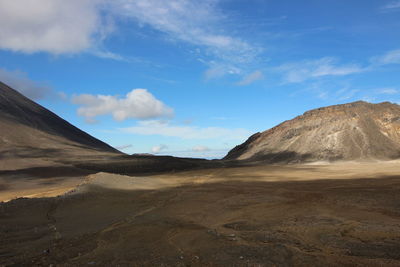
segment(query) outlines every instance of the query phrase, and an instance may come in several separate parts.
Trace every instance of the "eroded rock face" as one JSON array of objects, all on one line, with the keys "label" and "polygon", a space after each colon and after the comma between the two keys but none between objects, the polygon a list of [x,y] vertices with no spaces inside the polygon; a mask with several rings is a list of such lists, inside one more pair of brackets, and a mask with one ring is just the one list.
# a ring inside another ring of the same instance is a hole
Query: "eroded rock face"
[{"label": "eroded rock face", "polygon": [[233,160],[264,160],[268,162],[285,162],[308,161],[327,160],[392,159],[400,157],[400,106],[389,102],[375,104],[359,101],[351,103],[320,108],[305,112],[304,114],[261,133],[257,133],[249,138],[246,142],[232,149],[224,159]]}]

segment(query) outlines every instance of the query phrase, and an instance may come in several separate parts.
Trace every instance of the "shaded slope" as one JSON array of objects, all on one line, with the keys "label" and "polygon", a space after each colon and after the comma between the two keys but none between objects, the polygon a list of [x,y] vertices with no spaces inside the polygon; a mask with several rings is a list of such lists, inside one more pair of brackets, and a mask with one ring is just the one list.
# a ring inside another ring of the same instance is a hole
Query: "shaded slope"
[{"label": "shaded slope", "polygon": [[328,160],[386,159],[400,158],[400,106],[387,102],[376,104],[359,101],[351,103],[320,108],[306,112],[302,115],[261,133],[254,134],[244,143],[231,150],[224,159],[231,160],[264,160],[270,162],[286,162]]},{"label": "shaded slope", "polygon": [[[12,150],[18,154],[24,153],[23,148],[27,149],[26,153],[34,152],[35,149],[48,149],[48,152],[55,152],[58,150],[64,150],[70,148],[84,150],[90,150],[94,152],[104,152],[119,153],[116,149],[84,132],[69,123],[55,114],[27,98],[15,90],[0,82],[0,148],[2,148],[2,152]],[[19,148],[18,153],[14,150]]]}]

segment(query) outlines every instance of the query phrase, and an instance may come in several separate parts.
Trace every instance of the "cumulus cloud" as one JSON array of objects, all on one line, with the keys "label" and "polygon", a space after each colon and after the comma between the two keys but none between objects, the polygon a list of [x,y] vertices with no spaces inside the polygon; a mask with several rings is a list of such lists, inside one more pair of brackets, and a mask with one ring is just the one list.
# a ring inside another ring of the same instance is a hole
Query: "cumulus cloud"
[{"label": "cumulus cloud", "polygon": [[316,60],[311,60],[299,62],[284,64],[275,69],[284,73],[284,77],[285,81],[291,83],[295,83],[302,82],[306,80],[326,76],[343,76],[347,75],[361,72],[366,71],[366,69],[357,64],[338,64],[337,59],[330,57],[326,57]]},{"label": "cumulus cloud", "polygon": [[89,120],[89,121],[100,115],[111,114],[115,120],[122,121],[130,118],[139,119],[147,119],[161,117],[169,117],[173,115],[173,109],[165,105],[164,103],[157,99],[149,92],[145,89],[135,89],[124,96],[126,97],[121,98],[117,96],[105,95],[98,95],[82,94],[73,96],[72,101],[73,103],[82,106],[78,108],[78,115],[82,116]]},{"label": "cumulus cloud", "polygon": [[[21,0],[17,1],[5,0],[0,0],[0,49],[15,51],[26,53],[45,52],[56,54],[71,54],[85,51],[102,58],[123,61],[132,61],[124,56],[101,49],[103,40],[113,32],[117,25],[115,21],[121,18],[133,21],[144,27],[150,27],[165,35],[167,40],[182,42],[196,46],[200,58],[207,58],[204,62],[211,70],[205,75],[214,76],[221,76],[231,72],[231,68],[244,68],[245,64],[253,61],[262,50],[260,46],[236,36],[226,27],[227,14],[222,14],[217,6],[220,0],[206,0],[202,1],[190,0],[66,0]],[[214,59],[225,65],[223,71],[214,67],[212,62]]]},{"label": "cumulus cloud", "polygon": [[263,73],[261,71],[257,70],[257,71],[251,73],[246,76],[240,81],[236,84],[240,86],[245,86],[251,84],[256,81],[264,78]]},{"label": "cumulus cloud", "polygon": [[53,94],[52,88],[48,85],[42,82],[33,81],[28,77],[27,73],[21,71],[15,70],[17,71],[9,71],[5,69],[0,69],[0,81],[6,84],[12,88],[18,91],[27,97],[33,100],[39,100]]},{"label": "cumulus cloud", "polygon": [[236,140],[242,140],[248,137],[252,133],[245,129],[239,128],[231,129],[227,128],[215,127],[206,127],[188,126],[172,125],[168,122],[162,121],[151,120],[149,121],[142,121],[138,122],[138,125],[126,128],[119,129],[124,132],[129,133],[143,135],[156,135],[172,137],[176,137],[184,139],[213,139]]},{"label": "cumulus cloud", "polygon": [[220,59],[232,62],[241,63],[251,61],[256,56],[260,49],[239,38],[233,36],[226,33],[226,29],[222,26],[224,15],[220,14],[215,6],[218,1],[212,0],[197,1],[193,0],[116,0],[113,5],[113,9],[115,13],[132,19],[143,25],[149,26],[165,34],[171,39],[186,42],[198,46],[205,47],[212,54]]},{"label": "cumulus cloud", "polygon": [[100,15],[99,6],[104,0],[22,0],[16,1],[4,0],[0,0],[0,49],[4,49],[28,53],[39,52],[47,52],[55,54],[70,53],[75,53],[89,48],[96,39],[102,39],[109,29],[104,23]]},{"label": "cumulus cloud", "polygon": [[154,146],[152,147],[151,152],[155,154],[157,154],[168,149],[168,146],[167,146],[163,144],[156,146]]}]

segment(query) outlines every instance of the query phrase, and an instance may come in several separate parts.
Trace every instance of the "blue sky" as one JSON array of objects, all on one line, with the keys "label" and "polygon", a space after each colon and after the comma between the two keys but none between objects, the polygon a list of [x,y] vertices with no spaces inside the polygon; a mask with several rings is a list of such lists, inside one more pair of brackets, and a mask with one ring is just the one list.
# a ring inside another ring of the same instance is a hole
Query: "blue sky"
[{"label": "blue sky", "polygon": [[22,0],[18,1],[0,0],[0,80],[10,85],[85,131],[127,153],[148,153],[195,157],[220,158],[230,149],[255,132],[263,131],[313,108],[359,100],[374,102],[390,101],[400,103],[400,1],[370,0],[311,0],[307,1],[239,0],[70,0]]}]

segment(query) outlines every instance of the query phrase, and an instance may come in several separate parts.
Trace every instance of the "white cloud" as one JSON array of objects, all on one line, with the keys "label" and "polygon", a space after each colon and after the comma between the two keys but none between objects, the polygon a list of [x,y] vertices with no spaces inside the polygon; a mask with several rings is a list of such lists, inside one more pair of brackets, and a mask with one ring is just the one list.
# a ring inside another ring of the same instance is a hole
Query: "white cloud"
[{"label": "white cloud", "polygon": [[343,100],[347,100],[353,98],[355,98],[353,97],[361,91],[359,89],[355,89],[345,88],[345,90],[341,92],[340,92],[341,90],[338,91],[336,95],[337,95],[338,100],[343,101]]},{"label": "white cloud", "polygon": [[209,63],[208,63],[210,67],[204,72],[204,77],[206,81],[213,79],[219,78],[228,74],[232,74],[234,75],[239,74],[241,73],[241,69],[229,64],[222,64],[220,63],[216,64],[215,62],[211,62]]},{"label": "white cloud", "polygon": [[111,59],[116,61],[120,61],[129,62],[130,60],[118,54],[110,52],[110,51],[94,49],[93,48],[90,52],[91,54],[100,58],[107,59]]},{"label": "white cloud", "polygon": [[122,121],[130,118],[141,119],[147,119],[159,117],[168,117],[173,115],[173,109],[167,106],[155,97],[145,89],[134,89],[123,98],[119,98],[118,96],[81,94],[73,96],[73,103],[81,106],[78,110],[78,115],[83,116],[90,121],[94,119],[96,116],[108,114],[112,114],[113,118],[118,121]]},{"label": "white cloud", "polygon": [[383,10],[395,10],[399,9],[400,11],[400,1],[393,1],[387,4],[380,8]]},{"label": "white cloud", "polygon": [[161,152],[166,150],[169,147],[163,144],[160,145],[152,147],[151,151],[152,153],[157,154]]},{"label": "white cloud", "polygon": [[125,128],[119,129],[122,131],[128,133],[143,135],[156,135],[172,137],[176,137],[184,139],[210,139],[233,140],[242,140],[250,136],[251,132],[245,129],[240,128],[232,129],[217,127],[205,127],[205,128],[194,126],[179,126],[172,125],[168,122],[166,122],[151,120],[153,121],[140,121],[136,126]]},{"label": "white cloud", "polygon": [[237,83],[237,85],[242,86],[248,85],[258,80],[260,80],[264,78],[263,73],[261,71],[257,70],[244,77],[242,80]]},{"label": "white cloud", "polygon": [[70,0],[20,0],[16,1],[6,0],[0,0],[0,49],[15,51],[26,53],[45,52],[56,54],[71,54],[81,52],[88,52],[96,56],[108,59],[123,61],[131,60],[102,48],[102,42],[116,27],[114,21],[127,18],[137,22],[142,27],[148,26],[164,34],[168,40],[185,42],[201,48],[200,57],[207,58],[204,62],[212,68],[211,59],[216,59],[228,66],[222,75],[229,73],[230,69],[253,61],[262,49],[254,44],[233,35],[231,31],[226,27],[227,14],[222,14],[216,6],[221,0],[206,0],[202,1],[190,0]]},{"label": "white cloud", "polygon": [[205,80],[209,80],[217,78],[224,76],[227,72],[226,69],[225,69],[221,67],[210,67],[204,72],[204,76]]},{"label": "white cloud", "polygon": [[380,88],[375,90],[376,93],[379,94],[391,95],[398,94],[399,92],[399,90],[395,88],[389,87],[385,88]]},{"label": "white cloud", "polygon": [[357,64],[338,64],[336,59],[331,57],[326,57],[316,60],[311,60],[299,62],[284,64],[275,69],[284,73],[285,81],[291,83],[295,83],[302,82],[306,80],[326,76],[343,76],[351,74],[358,73],[366,71],[366,69]]},{"label": "white cloud", "polygon": [[209,149],[208,147],[199,145],[200,146],[196,146],[192,148],[192,151],[195,152],[203,152],[210,151],[210,147]]},{"label": "white cloud", "polygon": [[68,95],[66,93],[62,92],[58,92],[57,94],[58,98],[64,101],[67,101],[68,99]]},{"label": "white cloud", "polygon": [[227,30],[223,27],[223,21],[225,16],[219,12],[216,6],[217,1],[213,0],[206,0],[202,1],[190,0],[118,0],[113,3],[113,9],[116,14],[131,18],[143,25],[149,26],[167,35],[169,39],[181,41],[206,48],[208,53],[210,53],[222,60],[231,62],[240,63],[248,62],[253,60],[255,56],[259,53],[260,49],[239,38],[237,38],[226,33]]},{"label": "white cloud", "polygon": [[106,35],[110,29],[101,18],[99,8],[104,0],[20,0],[16,1],[4,0],[0,0],[0,49],[4,49],[28,53],[39,52],[47,52],[55,54],[70,53],[76,53],[87,49],[91,47],[95,41],[95,39],[100,40]]},{"label": "white cloud", "polygon": [[394,50],[390,51],[383,55],[375,57],[374,57],[370,60],[374,63],[373,64],[381,65],[396,64],[400,64],[400,49],[396,50]]},{"label": "white cloud", "polygon": [[10,71],[0,68],[0,81],[6,84],[12,88],[18,91],[27,97],[33,100],[39,100],[53,94],[52,88],[44,83],[31,80],[26,73],[18,70],[14,71]]}]

